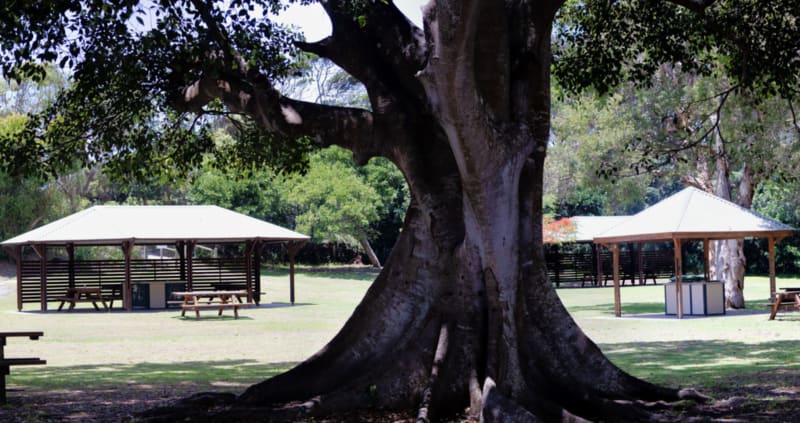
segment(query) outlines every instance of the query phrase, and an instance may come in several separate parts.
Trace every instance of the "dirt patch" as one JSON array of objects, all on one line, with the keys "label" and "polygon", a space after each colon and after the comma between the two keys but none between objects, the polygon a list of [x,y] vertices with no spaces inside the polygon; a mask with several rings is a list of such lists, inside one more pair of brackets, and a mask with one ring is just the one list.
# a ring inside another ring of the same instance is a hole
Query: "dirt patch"
[{"label": "dirt patch", "polygon": [[131,420],[133,415],[137,412],[164,405],[197,392],[200,388],[191,384],[156,386],[144,385],[113,387],[88,390],[60,390],[35,392],[31,389],[17,390],[11,388],[7,394],[8,400],[6,405],[0,407],[0,421],[12,423],[43,422],[122,422]]},{"label": "dirt patch", "polygon": [[[0,421],[12,423],[23,422],[128,422],[136,412],[166,405],[179,399],[204,390],[204,388],[193,384],[159,386],[139,385],[87,390],[35,392],[31,390],[11,390],[8,394],[8,404],[0,408]],[[706,404],[685,403],[671,406],[661,411],[664,421],[700,423],[707,422],[744,423],[757,422],[797,422],[800,415],[800,379],[795,375],[775,386],[774,375],[763,385],[754,380],[743,385],[738,381],[739,386],[726,385],[709,389],[706,393],[717,399]],[[313,420],[317,422],[412,422],[413,418],[397,414],[365,413],[354,412],[331,418]]]}]

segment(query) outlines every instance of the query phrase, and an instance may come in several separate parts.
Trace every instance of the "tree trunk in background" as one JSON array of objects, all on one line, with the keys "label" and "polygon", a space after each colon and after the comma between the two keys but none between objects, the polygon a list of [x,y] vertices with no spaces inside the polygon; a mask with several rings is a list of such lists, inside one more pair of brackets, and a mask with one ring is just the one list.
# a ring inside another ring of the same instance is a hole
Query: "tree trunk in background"
[{"label": "tree trunk in background", "polygon": [[[714,241],[710,260],[713,264],[711,271],[715,278],[724,284],[726,307],[740,309],[746,306],[743,293],[746,268],[746,261],[743,251],[744,239]],[[720,136],[715,136],[717,177],[715,187],[717,196],[729,201],[733,201],[731,197],[732,189],[730,179],[729,160]],[[742,171],[742,175],[735,204],[750,210],[755,190],[755,182],[754,173],[750,165],[744,164]]]},{"label": "tree trunk in background", "polygon": [[382,267],[379,259],[372,248],[371,245],[366,237],[362,237],[360,240],[361,245],[370,261],[373,267],[378,268]]}]

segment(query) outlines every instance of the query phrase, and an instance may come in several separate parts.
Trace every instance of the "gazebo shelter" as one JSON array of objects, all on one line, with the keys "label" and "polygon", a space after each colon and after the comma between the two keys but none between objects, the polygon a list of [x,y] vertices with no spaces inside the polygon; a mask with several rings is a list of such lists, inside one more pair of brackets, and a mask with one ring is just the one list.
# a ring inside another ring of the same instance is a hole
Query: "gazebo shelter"
[{"label": "gazebo shelter", "polygon": [[[276,243],[286,244],[290,265],[290,300],[294,304],[294,256],[310,237],[218,206],[198,205],[194,206],[97,206],[89,208],[2,242],[2,246],[17,263],[17,306],[21,312],[24,303],[39,303],[42,311],[47,310],[47,304],[65,295],[68,288],[83,286],[102,289],[103,297],[122,300],[125,310],[133,311],[135,294],[150,291],[150,298],[160,298],[163,305],[170,292],[190,290],[247,289],[249,302],[260,302],[260,256],[265,245]],[[75,247],[119,247],[121,259],[89,260],[76,259]],[[195,252],[207,245],[231,245],[241,255],[233,258],[196,257]],[[175,258],[132,257],[134,246],[175,249]]]},{"label": "gazebo shelter", "polygon": [[[611,252],[593,243],[595,237],[628,220],[632,216],[574,216],[567,219],[574,229],[570,232],[563,234],[559,233],[551,234],[547,238],[553,239],[545,250],[545,255],[549,278],[558,286],[564,282],[580,282],[582,287],[588,282],[594,286],[602,285],[612,277],[612,256]],[[633,285],[637,279],[641,285],[649,278],[663,278],[672,276],[673,263],[671,247],[667,250],[656,249],[645,250],[643,243],[625,243],[628,250],[620,252],[620,263],[621,281],[630,280]]]},{"label": "gazebo shelter", "polygon": [[619,272],[619,244],[627,242],[654,242],[671,241],[674,245],[674,264],[677,293],[677,317],[682,319],[684,312],[682,285],[683,282],[681,244],[688,241],[703,241],[705,272],[705,279],[709,280],[709,245],[711,240],[719,240],[762,237],[768,239],[770,293],[773,297],[776,290],[775,273],[775,244],[781,240],[792,235],[795,231],[792,227],[764,217],[730,202],[695,188],[689,187],[636,214],[629,219],[594,238],[594,243],[602,245],[611,250],[613,257],[615,316],[621,316]]}]

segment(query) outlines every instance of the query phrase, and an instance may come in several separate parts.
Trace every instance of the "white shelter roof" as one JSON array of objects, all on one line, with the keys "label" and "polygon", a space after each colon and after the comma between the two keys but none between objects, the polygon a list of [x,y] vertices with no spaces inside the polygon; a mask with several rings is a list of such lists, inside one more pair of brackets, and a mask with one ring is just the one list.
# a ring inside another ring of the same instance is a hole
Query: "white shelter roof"
[{"label": "white shelter roof", "polygon": [[161,243],[179,240],[192,240],[200,242],[242,242],[246,240],[281,241],[307,241],[310,237],[273,224],[213,205],[187,205],[183,206],[94,206],[2,242],[4,246],[31,244],[56,244],[97,245],[116,244],[126,241],[133,241],[140,244],[151,243]]},{"label": "white shelter roof", "polygon": [[612,228],[631,218],[631,216],[575,216],[568,219],[574,224],[576,229],[574,241],[579,242],[592,242],[595,237],[600,235]]},{"label": "white shelter roof", "polygon": [[606,244],[622,242],[649,241],[656,241],[678,239],[730,239],[750,237],[776,237],[780,238],[792,235],[794,231],[792,227],[762,216],[728,201],[695,188],[689,187],[647,208],[623,222],[596,236],[593,242]]}]

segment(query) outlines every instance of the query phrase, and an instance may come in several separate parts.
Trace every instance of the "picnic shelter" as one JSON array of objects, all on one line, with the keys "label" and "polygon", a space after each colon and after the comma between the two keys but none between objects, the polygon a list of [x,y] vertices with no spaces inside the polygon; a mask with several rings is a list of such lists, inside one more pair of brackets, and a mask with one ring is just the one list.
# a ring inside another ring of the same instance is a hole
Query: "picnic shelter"
[{"label": "picnic shelter", "polygon": [[615,316],[621,316],[619,269],[619,247],[621,243],[638,242],[672,242],[674,246],[674,270],[677,293],[677,318],[683,318],[684,308],[682,291],[683,279],[683,263],[681,244],[690,241],[703,241],[703,247],[705,280],[709,280],[709,241],[748,238],[766,238],[768,242],[770,293],[773,298],[776,290],[775,271],[775,243],[794,234],[794,229],[788,225],[766,218],[726,200],[692,187],[688,187],[644,210],[621,223],[594,237],[593,242],[609,249],[613,257]]},{"label": "picnic shelter", "polygon": [[[571,227],[564,233],[548,234],[545,238],[546,242],[545,255],[549,278],[558,287],[563,283],[580,283],[581,288],[586,285],[595,286],[606,284],[613,276],[611,251],[593,243],[595,237],[628,220],[632,216],[572,216],[565,219]],[[668,278],[673,275],[672,250],[671,244],[662,243],[646,245],[640,242],[622,243],[619,258],[619,265],[622,282],[629,279],[632,285],[638,280],[638,284],[645,284],[647,279]]]},{"label": "picnic shelter", "polygon": [[[68,290],[79,286],[99,288],[104,298],[121,300],[125,310],[133,311],[137,294],[149,294],[150,298],[169,298],[170,291],[233,289],[247,290],[247,301],[259,304],[261,291],[260,276],[261,254],[265,246],[278,243],[286,247],[290,265],[290,300],[294,304],[294,256],[309,239],[306,235],[220,207],[208,205],[164,206],[94,206],[2,242],[2,246],[16,262],[17,278],[17,307],[21,311],[25,303],[38,303],[41,310],[46,311],[48,302],[58,301]],[[83,259],[76,249],[85,247],[116,247],[120,258],[102,259]],[[201,253],[211,246],[227,246],[235,253],[222,258]],[[162,252],[166,249],[176,252],[173,256],[154,255],[155,251]],[[134,255],[134,246],[143,253]]]}]

